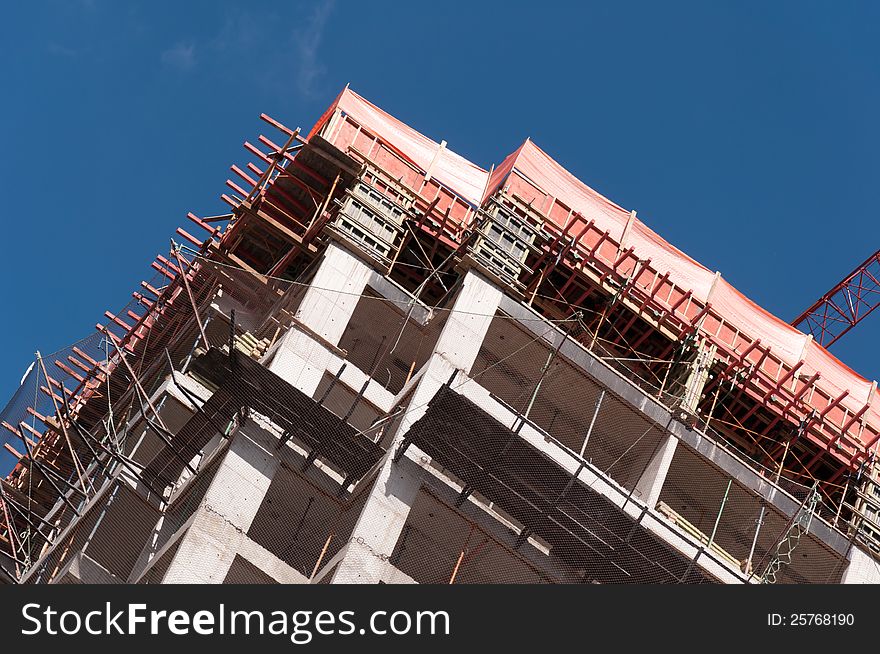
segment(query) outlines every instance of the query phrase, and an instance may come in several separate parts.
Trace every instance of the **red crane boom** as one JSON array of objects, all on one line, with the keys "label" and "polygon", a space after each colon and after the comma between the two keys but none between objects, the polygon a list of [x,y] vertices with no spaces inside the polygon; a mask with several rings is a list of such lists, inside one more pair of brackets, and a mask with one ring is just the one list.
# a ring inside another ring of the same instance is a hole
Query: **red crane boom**
[{"label": "red crane boom", "polygon": [[880,250],[878,250],[790,324],[813,336],[816,342],[828,348],[877,308],[880,304]]}]

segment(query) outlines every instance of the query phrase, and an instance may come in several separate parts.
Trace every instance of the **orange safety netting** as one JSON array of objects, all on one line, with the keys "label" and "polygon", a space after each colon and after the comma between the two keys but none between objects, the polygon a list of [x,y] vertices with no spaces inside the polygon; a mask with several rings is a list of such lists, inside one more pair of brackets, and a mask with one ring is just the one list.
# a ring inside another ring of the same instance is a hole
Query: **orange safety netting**
[{"label": "orange safety netting", "polygon": [[[472,206],[478,206],[500,188],[507,187],[563,228],[575,214],[593,223],[624,251],[631,247],[636,258],[648,262],[657,276],[667,275],[676,292],[668,295],[676,299],[689,292],[693,301],[709,306],[717,317],[708,331],[701,325],[702,334],[720,339],[731,353],[739,354],[759,338],[762,350],[770,349],[771,361],[761,368],[772,379],[787,382],[779,386],[795,393],[799,380],[821,373],[815,384],[816,391],[804,394],[803,401],[824,414],[822,418],[839,429],[847,427],[849,436],[867,448],[875,444],[880,430],[880,403],[876,386],[855,372],[807,336],[749,299],[721,277],[678,250],[629,212],[585,185],[528,139],[490,173],[425,136],[346,88],[312,129],[311,135],[321,132],[339,110],[349,119],[332,125],[322,134],[337,145],[357,147],[368,139],[378,138],[413,169],[400,174],[418,193],[429,179],[443,185]],[[687,320],[699,315],[690,302],[675,311]],[[859,429],[860,421],[871,429]],[[755,363],[757,353],[747,359]],[[848,395],[834,404],[846,390]]]}]

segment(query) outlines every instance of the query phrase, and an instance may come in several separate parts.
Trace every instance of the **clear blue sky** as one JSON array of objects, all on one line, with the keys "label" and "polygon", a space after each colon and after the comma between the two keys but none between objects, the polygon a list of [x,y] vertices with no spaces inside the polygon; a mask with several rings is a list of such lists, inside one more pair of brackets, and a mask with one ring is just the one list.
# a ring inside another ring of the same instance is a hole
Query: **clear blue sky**
[{"label": "clear blue sky", "polygon": [[[658,232],[782,318],[790,319],[880,245],[878,204],[880,77],[880,12],[874,3],[505,3],[475,8],[473,3],[142,2],[93,1],[18,2],[6,8],[0,33],[3,99],[0,103],[2,214],[0,407],[5,403],[38,348],[48,354],[88,334],[104,312],[123,305],[189,210],[204,216],[225,211],[219,199],[229,164],[245,159],[240,145],[260,132],[259,112],[266,112],[293,126],[309,127],[347,81],[364,96],[485,167],[499,160],[528,136],[593,187],[637,214]],[[879,313],[848,335],[833,351],[867,378],[880,378]]]}]

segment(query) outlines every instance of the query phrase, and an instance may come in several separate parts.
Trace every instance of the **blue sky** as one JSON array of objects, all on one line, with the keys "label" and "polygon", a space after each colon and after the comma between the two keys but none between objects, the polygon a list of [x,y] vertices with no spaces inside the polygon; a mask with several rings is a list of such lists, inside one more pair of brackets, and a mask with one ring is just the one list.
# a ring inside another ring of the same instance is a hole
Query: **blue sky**
[{"label": "blue sky", "polygon": [[[36,348],[47,354],[89,334],[106,309],[115,310],[125,303],[189,211],[205,216],[226,211],[219,198],[229,165],[246,159],[240,145],[260,132],[262,111],[292,126],[309,127],[347,81],[362,95],[484,167],[499,161],[528,136],[594,188],[637,214],[651,227],[782,318],[791,319],[880,245],[877,205],[880,80],[879,9],[868,3],[503,3],[473,7],[477,3],[117,2],[23,2],[7,7],[0,35],[4,99],[0,106],[3,255],[0,259],[0,333],[5,355],[0,367],[0,407],[15,389]],[[879,312],[833,347],[833,352],[868,378],[880,378]]]}]

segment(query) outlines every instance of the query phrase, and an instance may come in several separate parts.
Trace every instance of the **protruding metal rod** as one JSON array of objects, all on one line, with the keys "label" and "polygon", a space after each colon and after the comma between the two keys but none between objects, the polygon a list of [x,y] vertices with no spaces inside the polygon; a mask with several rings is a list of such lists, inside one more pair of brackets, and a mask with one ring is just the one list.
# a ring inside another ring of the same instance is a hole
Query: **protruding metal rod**
[{"label": "protruding metal rod", "polygon": [[188,279],[187,271],[179,252],[179,248],[173,240],[171,242],[171,253],[176,259],[179,265],[184,285],[193,309],[195,319],[199,328],[202,339],[206,349],[210,349],[210,345],[206,336],[205,330],[201,319],[198,310]]},{"label": "protruding metal rod", "polygon": [[465,550],[462,550],[455,565],[450,578],[449,583],[450,585],[454,584],[457,575],[462,562],[465,555]]},{"label": "protruding metal rod", "polygon": [[[53,393],[49,393],[52,401],[61,431],[69,450],[74,467],[85,497],[88,497],[88,491],[79,460],[73,447],[68,434],[66,424],[58,403]],[[52,384],[41,355],[37,350],[36,356],[43,374],[46,379],[47,385],[51,391]],[[62,398],[66,393],[63,383],[59,386]]]},{"label": "protruding metal rod", "polygon": [[583,458],[586,446],[590,437],[599,413],[606,391],[603,389],[598,397],[595,409],[586,435],[579,452],[579,456]]},{"label": "protruding metal rod", "polygon": [[316,562],[313,568],[312,573],[309,578],[313,579],[317,573],[322,562],[325,556],[331,542],[334,536],[335,535],[331,533],[326,540],[324,545]]},{"label": "protruding metal rod", "polygon": [[732,479],[729,479],[716,520],[714,525],[713,530],[708,542],[707,549],[711,549],[720,521],[724,508],[728,498],[730,489],[732,485]]},{"label": "protruding metal rod", "polygon": [[762,504],[760,513],[756,523],[756,529],[744,572],[750,575],[752,563],[757,541],[763,522],[766,509],[765,505]]}]

